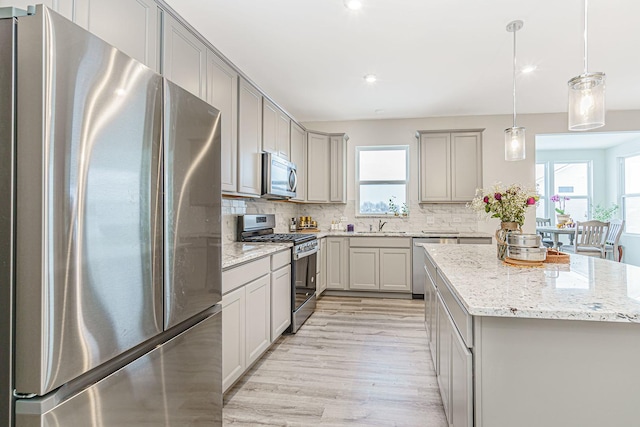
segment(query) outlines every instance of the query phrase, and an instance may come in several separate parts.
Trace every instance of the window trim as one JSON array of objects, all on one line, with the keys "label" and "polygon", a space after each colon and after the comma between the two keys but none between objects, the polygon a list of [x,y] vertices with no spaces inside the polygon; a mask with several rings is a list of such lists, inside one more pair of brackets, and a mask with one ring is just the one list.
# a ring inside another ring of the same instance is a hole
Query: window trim
[{"label": "window trim", "polygon": [[[355,146],[355,190],[356,194],[355,217],[388,217],[389,213],[382,214],[378,213],[370,214],[360,212],[360,189],[361,185],[405,185],[405,198],[407,206],[409,206],[409,181],[410,173],[409,169],[410,145],[380,145],[376,146]],[[401,151],[405,151],[405,171],[406,175],[405,180],[368,180],[360,181],[360,152],[365,151]]]},{"label": "window trim", "polygon": [[627,198],[640,198],[640,193],[626,193],[625,164],[626,159],[636,157],[640,157],[640,153],[634,153],[618,157],[618,163],[619,179],[618,188],[620,189],[619,202],[622,212],[622,218],[625,222],[625,226],[624,233],[632,235],[640,235],[640,233],[628,232],[627,227],[628,222],[627,219],[627,209],[626,202]]},{"label": "window trim", "polygon": [[551,218],[553,224],[556,217],[555,206],[556,205],[549,200],[554,193],[555,183],[555,164],[587,164],[587,195],[571,196],[572,199],[579,200],[587,200],[588,219],[591,219],[591,209],[589,209],[593,201],[593,187],[592,183],[593,177],[593,164],[592,160],[559,160],[557,161],[551,160],[537,162],[535,163],[544,165],[544,171],[545,177],[544,184],[545,186],[544,190],[545,194],[542,198],[545,202],[545,218]]}]

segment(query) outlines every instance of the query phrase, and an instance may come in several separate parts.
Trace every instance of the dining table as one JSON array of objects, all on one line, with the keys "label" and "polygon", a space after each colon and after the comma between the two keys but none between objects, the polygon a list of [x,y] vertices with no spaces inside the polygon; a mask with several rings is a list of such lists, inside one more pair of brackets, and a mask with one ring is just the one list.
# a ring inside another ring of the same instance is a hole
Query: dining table
[{"label": "dining table", "polygon": [[542,236],[545,236],[545,234],[549,234],[551,236],[553,243],[553,247],[558,248],[559,236],[562,235],[569,235],[570,244],[573,245],[576,230],[575,227],[565,227],[559,228],[556,226],[536,226],[536,232]]}]

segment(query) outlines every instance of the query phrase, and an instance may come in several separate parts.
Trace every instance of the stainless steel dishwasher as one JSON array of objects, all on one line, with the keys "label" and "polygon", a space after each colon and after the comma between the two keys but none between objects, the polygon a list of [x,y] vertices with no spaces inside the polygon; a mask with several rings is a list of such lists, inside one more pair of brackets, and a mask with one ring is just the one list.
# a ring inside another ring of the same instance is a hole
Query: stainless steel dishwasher
[{"label": "stainless steel dishwasher", "polygon": [[431,236],[427,237],[413,238],[412,253],[412,299],[424,299],[425,289],[425,271],[423,267],[424,265],[424,250],[420,244],[458,244],[458,240],[457,237],[446,237]]}]

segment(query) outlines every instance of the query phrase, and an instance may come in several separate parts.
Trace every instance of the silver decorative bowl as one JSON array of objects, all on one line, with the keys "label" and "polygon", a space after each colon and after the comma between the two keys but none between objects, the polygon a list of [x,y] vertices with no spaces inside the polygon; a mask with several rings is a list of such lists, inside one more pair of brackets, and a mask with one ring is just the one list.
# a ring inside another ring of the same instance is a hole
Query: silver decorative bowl
[{"label": "silver decorative bowl", "polygon": [[547,252],[545,247],[534,247],[507,246],[507,257],[518,260],[525,261],[545,261]]},{"label": "silver decorative bowl", "polygon": [[508,233],[506,240],[507,245],[512,246],[531,248],[537,248],[541,246],[541,235],[537,234]]}]

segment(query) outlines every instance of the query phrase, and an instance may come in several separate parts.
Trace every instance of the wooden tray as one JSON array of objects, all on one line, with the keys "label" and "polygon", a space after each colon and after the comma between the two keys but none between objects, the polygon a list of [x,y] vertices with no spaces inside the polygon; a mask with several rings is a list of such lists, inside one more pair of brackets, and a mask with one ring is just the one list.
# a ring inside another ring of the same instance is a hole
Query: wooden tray
[{"label": "wooden tray", "polygon": [[539,267],[543,266],[543,261],[529,261],[513,259],[508,257],[505,257],[504,262],[508,264],[523,267]]},{"label": "wooden tray", "polygon": [[569,254],[561,252],[557,250],[553,249],[547,249],[547,257],[545,261],[547,263],[567,264],[570,263],[570,258]]},{"label": "wooden tray", "polygon": [[301,229],[297,229],[296,232],[301,233],[318,233],[321,231],[317,228],[303,228]]}]

